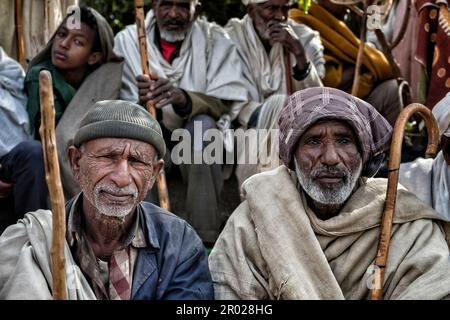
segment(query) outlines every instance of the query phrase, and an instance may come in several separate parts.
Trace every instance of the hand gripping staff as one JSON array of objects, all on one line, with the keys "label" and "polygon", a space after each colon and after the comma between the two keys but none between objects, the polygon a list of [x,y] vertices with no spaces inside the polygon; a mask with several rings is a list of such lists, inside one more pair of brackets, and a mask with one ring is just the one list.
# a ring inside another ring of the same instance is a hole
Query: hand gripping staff
[{"label": "hand gripping staff", "polygon": [[52,240],[51,252],[53,295],[54,300],[67,300],[65,264],[65,254],[64,250],[65,244],[66,225],[64,196],[60,176],[60,172],[56,146],[55,125],[55,114],[52,82],[52,78],[49,71],[44,70],[40,72],[39,79],[41,114],[41,123],[39,131],[42,140],[46,179],[49,191],[51,203],[53,235]]},{"label": "hand gripping staff", "polygon": [[396,122],[394,127],[390,151],[388,170],[388,181],[385,204],[380,229],[380,233],[374,272],[372,276],[372,283],[370,295],[371,300],[380,300],[382,297],[382,293],[384,282],[384,276],[388,258],[394,212],[395,210],[398,181],[404,130],[406,123],[411,116],[416,113],[420,114],[424,120],[428,133],[428,143],[426,151],[426,158],[434,157],[438,151],[439,137],[439,133],[437,121],[432,114],[431,110],[423,105],[414,102],[402,110]]},{"label": "hand gripping staff", "polygon": [[[145,30],[144,0],[135,0],[134,2],[135,6],[136,22],[140,52],[142,69],[144,74],[149,76],[153,80],[157,80],[157,75],[150,70],[148,61],[147,42]],[[164,168],[162,168],[156,182],[157,184],[158,194],[160,205],[160,207],[170,211],[169,195],[165,177]],[[156,119],[156,111],[154,106],[149,100],[146,104],[146,107],[149,113]]]}]

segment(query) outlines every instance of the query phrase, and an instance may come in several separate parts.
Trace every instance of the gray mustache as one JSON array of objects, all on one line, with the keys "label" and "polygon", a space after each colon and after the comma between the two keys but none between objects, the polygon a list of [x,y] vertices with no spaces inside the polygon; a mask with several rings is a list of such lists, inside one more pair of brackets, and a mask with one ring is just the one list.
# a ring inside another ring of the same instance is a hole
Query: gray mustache
[{"label": "gray mustache", "polygon": [[347,178],[350,174],[349,170],[345,167],[337,166],[331,166],[333,167],[327,166],[321,166],[315,168],[311,171],[311,175],[313,178],[317,178],[321,175],[323,174],[327,174],[339,176],[344,176],[342,177]]},{"label": "gray mustache", "polygon": [[106,192],[117,194],[118,196],[131,195],[134,197],[132,198],[137,198],[138,194],[138,191],[136,186],[134,185],[130,185],[126,187],[122,188],[120,188],[114,185],[115,184],[110,184],[106,182],[100,182],[95,188],[97,192],[107,191]]}]

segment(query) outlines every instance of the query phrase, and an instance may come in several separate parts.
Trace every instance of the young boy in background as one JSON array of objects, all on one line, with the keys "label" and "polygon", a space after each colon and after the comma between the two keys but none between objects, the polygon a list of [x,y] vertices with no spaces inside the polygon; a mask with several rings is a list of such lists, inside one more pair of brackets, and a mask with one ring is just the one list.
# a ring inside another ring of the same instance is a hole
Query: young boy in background
[{"label": "young boy in background", "polygon": [[118,99],[120,91],[123,63],[123,59],[119,57],[113,52],[114,42],[113,32],[105,18],[94,9],[87,7],[75,7],[74,11],[65,18],[45,48],[31,61],[25,80],[25,88],[28,95],[27,111],[29,116],[31,131],[35,138],[39,140],[40,112],[39,85],[39,74],[41,70],[48,70],[52,74],[56,120],[56,136],[58,153],[62,182],[67,200],[79,192],[79,188],[70,169],[67,152],[72,143],[74,135],[83,116],[96,101]]}]

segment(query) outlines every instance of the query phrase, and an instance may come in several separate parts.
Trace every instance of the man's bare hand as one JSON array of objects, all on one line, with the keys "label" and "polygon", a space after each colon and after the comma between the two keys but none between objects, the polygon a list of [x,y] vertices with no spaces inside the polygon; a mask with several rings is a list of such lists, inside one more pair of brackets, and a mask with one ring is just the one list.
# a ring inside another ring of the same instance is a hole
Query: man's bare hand
[{"label": "man's bare hand", "polygon": [[270,38],[269,42],[271,46],[275,44],[275,43],[279,43],[296,57],[297,63],[299,69],[303,69],[307,62],[305,51],[298,37],[295,33],[293,29],[287,24],[282,22],[276,22],[272,21],[268,23],[268,27]]},{"label": "man's bare hand", "polygon": [[[1,198],[5,198],[9,196],[10,196],[11,192],[12,192],[13,184],[6,183],[0,180],[0,200]],[[2,167],[0,164],[0,171]]]},{"label": "man's bare hand", "polygon": [[164,78],[160,78],[157,80],[152,80],[146,75],[140,75],[136,77],[139,91],[139,102],[144,105],[150,100],[156,108],[160,109],[165,106],[171,104],[176,108],[183,108],[187,105],[187,100],[185,95],[182,90],[172,85],[169,80]]}]

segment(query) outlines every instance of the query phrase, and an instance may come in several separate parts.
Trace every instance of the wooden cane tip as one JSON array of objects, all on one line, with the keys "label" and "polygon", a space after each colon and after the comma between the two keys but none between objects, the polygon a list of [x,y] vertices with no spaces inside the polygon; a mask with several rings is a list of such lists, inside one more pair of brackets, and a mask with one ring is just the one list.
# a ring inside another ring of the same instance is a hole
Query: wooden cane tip
[{"label": "wooden cane tip", "polygon": [[39,80],[40,82],[49,83],[51,84],[52,78],[50,71],[46,70],[41,70],[39,74]]}]

